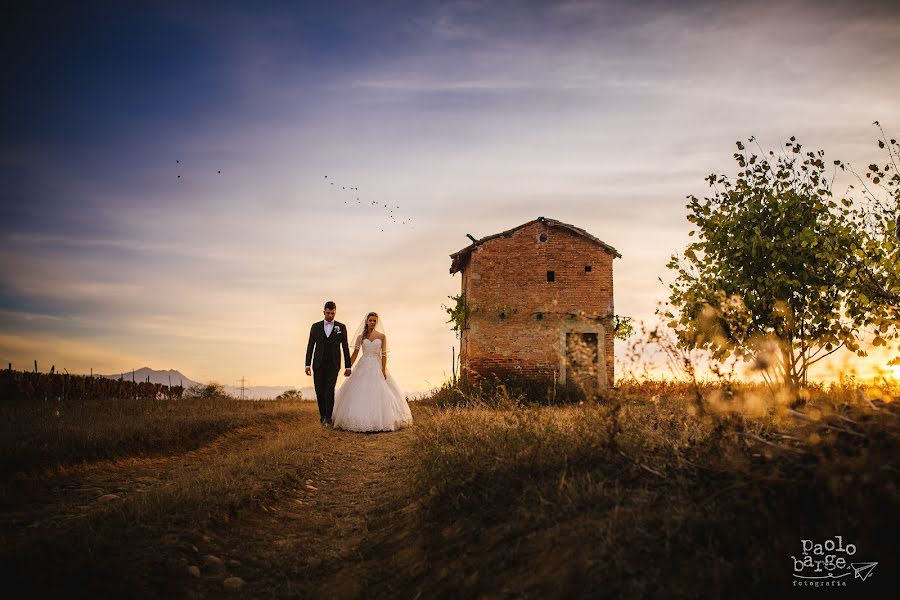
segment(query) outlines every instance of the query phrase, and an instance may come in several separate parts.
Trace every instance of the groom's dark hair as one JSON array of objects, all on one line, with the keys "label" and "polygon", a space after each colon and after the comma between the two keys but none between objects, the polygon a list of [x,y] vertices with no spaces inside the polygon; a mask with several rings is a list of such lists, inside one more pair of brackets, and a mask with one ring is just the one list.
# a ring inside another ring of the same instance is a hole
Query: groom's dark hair
[{"label": "groom's dark hair", "polygon": [[336,306],[335,302],[331,301],[327,301],[324,306],[324,310],[330,309],[335,310],[336,310]]}]

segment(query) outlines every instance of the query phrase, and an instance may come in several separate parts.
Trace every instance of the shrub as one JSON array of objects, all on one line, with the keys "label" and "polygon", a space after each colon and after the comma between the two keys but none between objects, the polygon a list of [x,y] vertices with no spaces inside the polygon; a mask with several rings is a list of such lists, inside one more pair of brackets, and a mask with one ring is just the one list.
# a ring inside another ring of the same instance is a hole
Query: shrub
[{"label": "shrub", "polygon": [[232,399],[232,397],[227,393],[222,385],[212,381],[205,384],[197,384],[189,388],[185,394],[186,398],[193,399],[201,398],[206,399],[219,398]]}]

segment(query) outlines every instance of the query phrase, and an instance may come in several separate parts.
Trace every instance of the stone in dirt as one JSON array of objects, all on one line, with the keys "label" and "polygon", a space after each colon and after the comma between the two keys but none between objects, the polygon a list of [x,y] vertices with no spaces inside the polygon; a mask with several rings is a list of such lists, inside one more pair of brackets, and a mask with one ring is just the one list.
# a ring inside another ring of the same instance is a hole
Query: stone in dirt
[{"label": "stone in dirt", "polygon": [[118,500],[120,500],[120,496],[113,494],[104,494],[96,500],[101,503],[106,503]]},{"label": "stone in dirt", "polygon": [[241,562],[237,560],[233,559],[227,559],[229,560],[227,562],[229,566],[241,566]]},{"label": "stone in dirt", "polygon": [[224,563],[219,557],[212,555],[205,555],[204,558],[204,563],[210,570],[218,572],[219,571],[224,570]]},{"label": "stone in dirt", "polygon": [[237,590],[241,588],[245,584],[244,580],[239,577],[234,576],[226,578],[223,582],[224,588],[232,590]]},{"label": "stone in dirt", "polygon": [[196,566],[192,565],[188,567],[188,573],[194,577],[199,578],[201,575],[200,569]]}]

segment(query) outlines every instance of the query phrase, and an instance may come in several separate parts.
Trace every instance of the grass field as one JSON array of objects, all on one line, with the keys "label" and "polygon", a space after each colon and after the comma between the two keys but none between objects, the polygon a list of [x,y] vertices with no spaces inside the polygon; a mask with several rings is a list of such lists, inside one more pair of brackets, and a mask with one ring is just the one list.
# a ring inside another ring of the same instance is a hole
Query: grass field
[{"label": "grass field", "polygon": [[868,581],[848,580],[856,596],[891,589],[898,525],[899,392],[895,387],[815,386],[805,406],[793,406],[759,386],[697,388],[672,382],[631,381],[601,399],[570,405],[544,406],[510,385],[479,391],[444,388],[414,404],[415,426],[397,433],[355,434],[320,428],[314,403],[241,402],[229,399],[194,400],[96,401],[3,405],[2,558],[5,581],[19,582],[34,593],[84,593],[146,597],[220,597],[240,588],[247,597],[694,597],[784,595],[795,591],[792,556],[801,556],[801,539],[823,541],[838,535],[858,548],[856,560],[880,562]]}]

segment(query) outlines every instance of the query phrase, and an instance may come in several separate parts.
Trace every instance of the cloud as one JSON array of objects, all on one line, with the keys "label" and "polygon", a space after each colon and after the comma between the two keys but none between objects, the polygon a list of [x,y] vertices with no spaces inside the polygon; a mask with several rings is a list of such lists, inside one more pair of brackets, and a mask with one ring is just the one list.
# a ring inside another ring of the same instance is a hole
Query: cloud
[{"label": "cloud", "polygon": [[[767,149],[791,135],[846,159],[867,160],[873,137],[866,128],[873,119],[898,123],[897,12],[891,5],[863,2],[847,8],[792,2],[760,7],[738,4],[573,2],[555,3],[464,2],[300,11],[268,7],[260,13],[235,5],[211,12],[193,7],[158,10],[163,29],[191,35],[192,58],[160,79],[137,82],[154,93],[152,110],[124,95],[114,104],[90,87],[67,109],[85,119],[79,136],[68,130],[0,143],[0,168],[8,180],[9,216],[0,227],[0,322],[7,335],[39,334],[47,352],[59,340],[100,357],[149,357],[200,378],[237,379],[241,373],[261,384],[296,381],[309,323],[320,318],[322,301],[335,298],[348,325],[371,307],[383,313],[396,339],[396,375],[411,390],[441,380],[455,342],[439,305],[459,289],[459,279],[448,276],[449,254],[468,244],[466,233],[485,236],[545,215],[583,227],[623,252],[616,264],[616,306],[624,314],[649,317],[664,290],[657,281],[669,256],[686,242],[685,195],[706,193],[703,178],[711,172],[732,172],[733,141],[754,134]],[[373,199],[415,219],[415,229],[392,224]],[[332,188],[330,181],[361,188],[358,196]],[[159,67],[141,54],[148,73]]]}]

